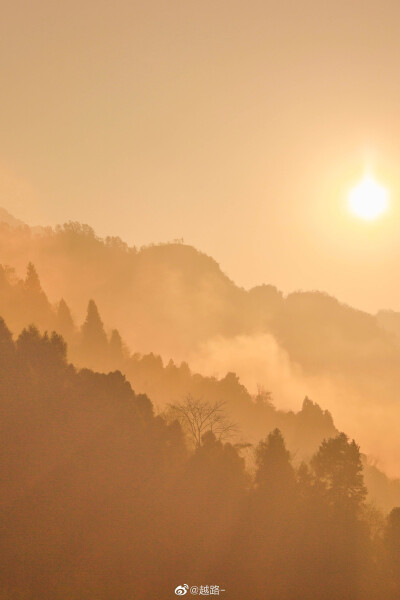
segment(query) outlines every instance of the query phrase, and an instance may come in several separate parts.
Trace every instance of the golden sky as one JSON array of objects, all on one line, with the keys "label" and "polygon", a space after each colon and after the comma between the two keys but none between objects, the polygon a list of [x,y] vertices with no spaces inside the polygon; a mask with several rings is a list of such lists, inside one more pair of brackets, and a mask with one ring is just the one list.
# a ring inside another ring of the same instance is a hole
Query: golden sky
[{"label": "golden sky", "polygon": [[[0,205],[30,224],[53,224],[73,219],[91,224],[100,235],[121,235],[130,245],[181,238],[215,257],[228,275],[245,288],[265,281],[286,290],[319,288],[368,311],[389,306],[400,311],[400,287],[396,276],[400,266],[400,223],[398,166],[400,162],[400,5],[399,1],[246,0],[126,0],[106,1],[2,0],[0,27]],[[346,192],[361,178],[367,165],[390,192],[390,211],[375,222],[358,221],[345,207]]]}]

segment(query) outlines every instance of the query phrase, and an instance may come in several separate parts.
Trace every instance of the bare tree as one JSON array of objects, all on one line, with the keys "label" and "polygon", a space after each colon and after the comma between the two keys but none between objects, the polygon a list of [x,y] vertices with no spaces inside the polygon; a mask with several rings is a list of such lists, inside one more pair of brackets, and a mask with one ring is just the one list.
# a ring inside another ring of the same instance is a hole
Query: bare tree
[{"label": "bare tree", "polygon": [[170,415],[179,421],[183,429],[196,448],[201,445],[203,434],[210,430],[221,442],[227,439],[237,432],[237,426],[228,419],[225,410],[225,401],[218,401],[210,403],[201,399],[194,398],[189,394],[183,402],[175,404],[169,404]]}]

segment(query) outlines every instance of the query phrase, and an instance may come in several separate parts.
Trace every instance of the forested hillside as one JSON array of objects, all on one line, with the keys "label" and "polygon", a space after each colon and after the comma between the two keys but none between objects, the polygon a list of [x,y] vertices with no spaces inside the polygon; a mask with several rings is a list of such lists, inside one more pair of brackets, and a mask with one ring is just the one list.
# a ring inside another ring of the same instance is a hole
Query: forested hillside
[{"label": "forested hillside", "polygon": [[[395,424],[400,417],[400,404],[396,396],[400,385],[400,350],[395,313],[372,315],[352,308],[319,291],[298,291],[285,295],[270,284],[247,290],[237,287],[222,271],[215,261],[190,246],[177,242],[140,248],[130,247],[118,238],[100,239],[90,227],[72,223],[52,229],[24,227],[9,216],[0,227],[0,260],[3,284],[2,314],[16,333],[31,323],[60,332],[68,342],[71,358],[76,364],[102,370],[120,368],[139,390],[150,393],[161,409],[180,394],[191,393],[196,378],[185,377],[185,362],[192,372],[201,373],[204,377],[194,391],[198,395],[204,381],[223,378],[233,371],[254,398],[259,387],[271,392],[277,409],[298,412],[306,395],[320,403],[334,415],[339,428],[352,433],[378,466],[394,477],[399,477],[400,441]],[[248,415],[251,411],[237,409],[234,418],[241,422],[244,436],[253,441],[259,435],[258,420]],[[32,297],[26,303],[22,297],[28,288]],[[290,449],[301,454],[297,443]],[[27,263],[35,266],[26,274]]]},{"label": "forested hillside", "polygon": [[[148,395],[152,400],[157,412],[169,419],[169,406],[191,398],[211,404],[222,403],[229,418],[236,426],[232,441],[236,443],[254,445],[268,431],[279,428],[282,433],[297,465],[303,460],[308,461],[324,439],[337,435],[338,431],[329,411],[321,409],[319,405],[306,397],[298,411],[279,410],[275,404],[274,390],[260,388],[254,393],[249,392],[234,372],[229,372],[221,377],[207,377],[194,372],[186,362],[176,363],[172,360],[164,363],[162,358],[154,353],[146,354],[132,353],[117,330],[105,326],[93,299],[89,301],[85,320],[79,325],[73,321],[70,309],[63,299],[53,306],[47,298],[34,265],[28,264],[25,279],[18,279],[10,268],[0,267],[0,313],[17,333],[33,324],[43,332],[54,330],[68,342],[68,359],[80,367],[106,372],[117,370],[121,371],[137,392]],[[390,479],[364,455],[365,475],[371,499],[381,509],[387,511],[400,503],[400,481]],[[251,461],[252,452],[247,450],[247,458]],[[317,398],[322,403],[325,398]]]},{"label": "forested hillside", "polygon": [[398,507],[385,519],[365,503],[366,492],[358,446],[341,433],[323,442],[308,464],[294,466],[279,428],[264,432],[263,440],[256,444],[254,470],[248,472],[240,449],[207,430],[194,448],[178,422],[155,416],[150,400],[144,395],[137,395],[120,372],[101,374],[85,369],[79,371],[66,361],[66,345],[58,334],[42,335],[34,328],[25,329],[14,342],[4,322],[0,321],[0,387],[2,458],[1,497],[3,566],[0,573],[2,596],[5,600],[46,597],[57,599],[89,597],[108,600],[132,597],[142,600],[171,597],[176,586],[189,582],[191,586],[218,586],[239,600],[251,589],[254,599],[268,586],[270,597],[298,600],[313,598],[398,599],[400,585],[396,564],[400,547]]}]

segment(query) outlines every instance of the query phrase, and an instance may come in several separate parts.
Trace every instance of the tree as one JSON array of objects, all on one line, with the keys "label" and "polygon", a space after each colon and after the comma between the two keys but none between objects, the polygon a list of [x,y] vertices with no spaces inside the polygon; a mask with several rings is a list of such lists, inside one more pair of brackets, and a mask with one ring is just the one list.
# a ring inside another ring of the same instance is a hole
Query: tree
[{"label": "tree", "polygon": [[2,399],[6,397],[7,389],[14,373],[15,367],[15,347],[12,336],[3,319],[0,317],[0,398]]},{"label": "tree", "polygon": [[83,349],[87,354],[88,358],[95,358],[103,355],[108,345],[107,337],[105,332],[103,323],[100,317],[98,309],[94,301],[89,300],[86,319],[82,327],[82,343]]},{"label": "tree", "polygon": [[48,376],[53,375],[53,371],[60,368],[64,369],[66,367],[67,347],[65,342],[61,336],[55,332],[52,332],[50,337],[46,331],[42,336],[35,326],[31,326],[22,331],[16,342],[16,347],[19,355],[30,368],[48,371]]},{"label": "tree", "polygon": [[295,483],[295,473],[291,463],[291,458],[290,453],[286,448],[284,440],[280,430],[276,428],[265,440],[260,441],[255,451],[255,460],[256,466],[255,481],[256,487],[260,490],[266,490],[268,493],[278,497],[293,490]]},{"label": "tree", "polygon": [[[202,442],[189,457],[184,475],[176,492],[178,506],[185,519],[177,519],[174,530],[175,536],[179,539],[180,553],[179,562],[186,572],[191,572],[195,578],[212,579],[214,572],[225,581],[231,576],[231,563],[232,533],[236,530],[242,515],[241,509],[248,486],[248,478],[245,468],[245,462],[236,448],[229,443],[220,441],[213,432],[209,430],[203,434]],[[240,544],[234,546],[241,548]]]},{"label": "tree", "polygon": [[120,334],[117,329],[113,329],[111,333],[109,344],[110,356],[110,361],[112,365],[116,367],[120,366],[121,362],[128,353],[126,348],[123,342]]},{"label": "tree", "polygon": [[89,300],[86,319],[81,328],[81,334],[80,345],[77,351],[80,365],[102,371],[109,369],[109,346],[103,323],[100,317],[98,309],[94,301]]},{"label": "tree", "polygon": [[56,323],[56,327],[58,332],[65,338],[69,339],[74,335],[75,327],[70,310],[64,299],[61,299],[57,308]]},{"label": "tree", "polygon": [[169,404],[170,413],[172,417],[178,420],[188,437],[196,448],[202,446],[203,437],[206,432],[212,432],[217,440],[223,441],[231,437],[237,430],[236,425],[229,420],[225,412],[225,402],[221,401],[217,401],[213,403],[194,398],[189,394],[182,403]]},{"label": "tree", "polygon": [[26,277],[23,286],[25,293],[24,301],[26,304],[24,312],[24,324],[30,323],[34,323],[44,328],[54,328],[54,314],[46,296],[42,289],[38,274],[34,266],[31,262],[28,264]]},{"label": "tree", "polygon": [[4,359],[10,359],[14,354],[14,346],[11,333],[7,327],[3,319],[0,316],[0,358],[3,362]]},{"label": "tree", "polygon": [[36,293],[41,293],[42,289],[39,278],[38,274],[35,267],[32,262],[29,262],[26,275],[25,282],[25,287],[28,291]]},{"label": "tree", "polygon": [[389,572],[393,582],[394,590],[396,594],[396,598],[398,598],[400,594],[400,507],[395,507],[390,513],[387,520],[385,535],[385,545],[388,558]]},{"label": "tree", "polygon": [[332,506],[351,509],[356,512],[361,508],[364,503],[367,493],[363,478],[363,468],[359,448],[354,440],[350,442],[348,436],[341,432],[338,436],[323,441],[318,451],[312,459],[311,464],[316,476],[324,485],[328,501]]}]

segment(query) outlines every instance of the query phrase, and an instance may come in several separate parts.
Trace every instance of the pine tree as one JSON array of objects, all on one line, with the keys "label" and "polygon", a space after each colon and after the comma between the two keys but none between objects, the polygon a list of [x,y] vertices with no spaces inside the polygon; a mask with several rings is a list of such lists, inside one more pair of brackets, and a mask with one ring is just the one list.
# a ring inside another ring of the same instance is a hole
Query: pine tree
[{"label": "pine tree", "polygon": [[11,333],[2,318],[0,318],[0,399],[3,391],[7,388],[7,383],[13,369],[13,364],[15,352],[15,348]]},{"label": "pine tree", "polygon": [[103,369],[107,368],[108,358],[108,342],[103,323],[100,317],[98,309],[94,301],[90,299],[88,306],[86,319],[81,330],[81,341],[82,359],[85,366],[91,366],[92,368]]},{"label": "pine tree", "polygon": [[70,309],[64,300],[62,298],[58,305],[57,309],[56,324],[56,328],[59,333],[68,340],[73,336],[75,330],[75,326],[73,320]]},{"label": "pine tree", "polygon": [[121,362],[128,356],[128,352],[126,347],[123,342],[120,334],[118,330],[114,329],[111,333],[109,344],[110,365],[114,369],[121,369]]},{"label": "pine tree", "polygon": [[46,295],[42,288],[38,274],[34,265],[31,262],[28,264],[26,276],[23,286],[25,291],[24,300],[26,302],[25,317],[25,324],[33,323],[41,329],[49,329],[54,327],[54,314]]},{"label": "pine tree", "polygon": [[290,453],[286,448],[283,437],[279,429],[275,429],[272,433],[269,434],[266,440],[260,441],[255,451],[256,467],[255,482],[258,489],[267,491],[272,496],[278,497],[282,494],[292,492],[295,484],[295,473],[291,461]]},{"label": "pine tree", "polygon": [[25,286],[26,290],[33,293],[38,293],[36,294],[42,293],[42,289],[39,277],[35,267],[32,262],[29,262],[26,275],[25,282]]},{"label": "pine tree", "polygon": [[113,329],[111,333],[109,345],[110,345],[110,351],[112,356],[117,359],[122,359],[123,355],[124,348],[121,336],[117,329]]}]

